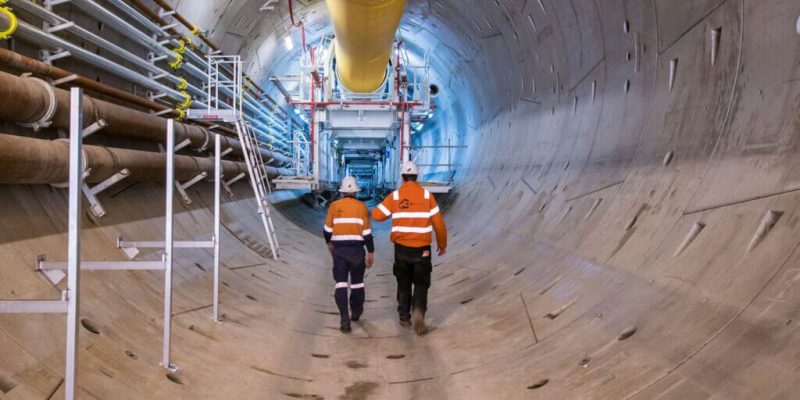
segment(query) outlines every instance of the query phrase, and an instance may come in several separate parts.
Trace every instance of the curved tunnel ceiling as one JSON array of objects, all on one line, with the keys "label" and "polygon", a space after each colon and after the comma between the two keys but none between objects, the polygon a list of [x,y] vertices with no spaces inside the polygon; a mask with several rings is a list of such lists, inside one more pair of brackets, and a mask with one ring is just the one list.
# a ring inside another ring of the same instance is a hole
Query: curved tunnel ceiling
[{"label": "curved tunnel ceiling", "polygon": [[[91,273],[83,284],[91,289],[83,313],[100,327],[83,359],[82,382],[85,398],[229,398],[458,399],[796,399],[800,342],[797,288],[800,260],[800,159],[798,149],[800,2],[780,0],[618,0],[410,1],[400,32],[421,48],[432,49],[446,127],[416,140],[441,144],[442,135],[454,135],[470,146],[460,157],[455,194],[443,200],[452,238],[449,256],[435,260],[429,317],[434,330],[424,337],[413,337],[395,325],[390,248],[381,234],[378,264],[367,279],[367,313],[352,337],[341,337],[336,329],[327,253],[318,234],[321,216],[297,202],[283,201],[277,223],[286,250],[281,262],[266,260],[250,205],[244,198],[226,203],[225,293],[226,325],[214,327],[205,314],[209,282],[200,252],[178,258],[176,349],[183,371],[167,381],[158,368],[159,275],[134,274],[121,278]],[[263,80],[287,63],[280,41],[288,26],[285,4],[257,22],[236,25],[263,2],[208,2],[210,9],[185,0],[177,5],[231,52],[240,51]],[[33,289],[42,284],[28,266],[44,245],[64,248],[60,221],[28,226],[24,217],[41,220],[53,208],[51,193],[16,186],[0,194],[10,209],[23,209],[3,221],[4,246],[15,266],[15,288]],[[2,318],[0,339],[11,365],[21,389],[44,394],[56,383],[62,353],[59,321]],[[108,248],[116,236],[159,232],[160,187],[146,186],[119,197],[115,204],[126,213],[92,228],[93,244],[86,249],[94,258],[120,256]],[[189,235],[208,225],[209,215],[195,208],[176,217],[180,233]],[[313,2],[314,18],[323,19],[322,3]]]},{"label": "curved tunnel ceiling", "polygon": [[[455,275],[474,267],[481,280],[464,283],[444,281],[455,298],[483,296],[472,319],[460,319],[461,327],[482,338],[495,328],[503,347],[519,348],[503,365],[503,375],[483,374],[484,383],[470,390],[486,394],[548,376],[551,382],[541,395],[550,398],[788,398],[797,387],[795,363],[786,363],[798,340],[793,292],[797,261],[798,155],[798,76],[800,3],[774,0],[632,1],[621,0],[411,1],[399,32],[409,42],[431,51],[448,123],[445,134],[458,135],[468,146],[447,217],[457,232],[456,256],[444,261]],[[520,320],[526,302],[539,344],[529,348],[525,324],[518,324],[508,338],[508,325]],[[511,278],[521,281],[499,294],[491,289]],[[616,340],[630,327],[638,333],[627,342]],[[487,343],[472,349],[477,355],[493,351]],[[441,144],[441,136],[418,139]],[[523,390],[507,398],[529,396]]]}]

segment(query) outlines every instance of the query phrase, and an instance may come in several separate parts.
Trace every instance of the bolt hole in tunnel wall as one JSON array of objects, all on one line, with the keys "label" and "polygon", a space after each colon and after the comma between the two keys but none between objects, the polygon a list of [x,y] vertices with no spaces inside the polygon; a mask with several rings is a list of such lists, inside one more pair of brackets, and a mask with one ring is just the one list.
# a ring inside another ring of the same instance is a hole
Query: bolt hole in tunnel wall
[{"label": "bolt hole in tunnel wall", "polygon": [[[222,299],[225,311],[221,326],[209,319],[211,277],[205,250],[176,250],[172,347],[179,372],[160,367],[163,273],[144,271],[86,271],[82,276],[78,399],[252,398],[471,399],[794,399],[800,390],[796,353],[800,350],[798,280],[800,276],[800,149],[798,145],[800,2],[780,0],[571,0],[492,1],[408,0],[396,34],[417,57],[429,50],[432,81],[437,87],[435,124],[410,135],[412,146],[456,144],[453,189],[444,212],[451,238],[447,256],[435,259],[427,318],[434,329],[427,336],[411,336],[396,323],[390,244],[377,225],[378,259],[366,279],[366,312],[349,337],[340,336],[332,294],[329,256],[319,234],[323,213],[297,200],[295,191],[272,194],[283,249],[280,261],[269,258],[249,188],[240,183],[222,206]],[[33,58],[48,49],[53,67],[0,60],[1,143],[19,143],[0,153],[0,224],[0,300],[59,299],[64,285],[33,269],[37,255],[66,259],[66,193],[48,184],[65,182],[65,148],[57,132],[67,128],[68,109],[55,107],[51,125],[36,132],[19,124],[38,122],[48,114],[49,89],[19,74],[28,70],[48,81],[75,74],[110,86],[91,89],[84,115],[104,118],[109,126],[87,138],[87,158],[98,163],[91,171],[100,182],[113,172],[107,165],[139,165],[129,152],[157,153],[161,119],[149,111],[175,110],[174,84],[163,98],[146,98],[161,87],[147,81],[150,67],[86,40],[87,47],[144,77],[140,79],[105,68],[80,53],[53,59],[55,47],[36,40],[42,20],[13,0],[4,4],[23,22],[3,47]],[[292,30],[287,1],[96,1],[83,0],[54,6],[51,11],[147,61],[153,25],[169,25],[207,51],[204,37],[227,53],[240,53],[255,85],[250,95],[268,105],[251,112],[276,170],[292,164],[289,128],[301,126],[269,77],[292,74],[301,53],[299,31]],[[63,398],[64,316],[5,314],[0,315],[0,399]],[[162,168],[104,203],[108,215],[84,223],[82,257],[93,260],[127,260],[115,244],[117,236],[161,238],[164,224]],[[198,239],[211,223],[212,184],[193,186],[193,205],[176,205],[175,236]],[[293,14],[304,24],[307,43],[314,47],[333,32],[325,2],[295,0]],[[209,126],[187,124],[184,133],[193,145],[183,151],[191,176],[209,160],[201,150]],[[95,4],[126,20],[145,36],[128,31],[92,9]],[[443,153],[419,154],[418,164],[444,164]],[[77,32],[64,28],[51,34],[79,44]],[[421,167],[426,178],[446,175],[440,167]],[[61,91],[79,80],[55,88],[56,105],[67,98]],[[0,33],[8,29],[9,13],[0,14]],[[161,253],[149,249],[140,256],[157,261]],[[114,88],[139,98],[114,97]],[[202,84],[187,71],[191,86]]]}]

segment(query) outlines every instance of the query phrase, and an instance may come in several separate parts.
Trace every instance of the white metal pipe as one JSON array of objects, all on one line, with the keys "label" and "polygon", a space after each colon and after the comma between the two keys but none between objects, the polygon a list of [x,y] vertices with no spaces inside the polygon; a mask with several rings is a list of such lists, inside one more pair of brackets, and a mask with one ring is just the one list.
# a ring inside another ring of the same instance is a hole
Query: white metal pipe
[{"label": "white metal pipe", "polygon": [[157,33],[163,33],[160,27],[156,23],[152,21],[146,16],[137,11],[133,7],[121,0],[107,0],[110,4],[117,8],[121,12],[135,20],[140,25],[146,29],[152,34]]},{"label": "white metal pipe", "polygon": [[70,161],[68,199],[68,252],[67,289],[66,363],[65,370],[65,399],[74,400],[77,386],[76,381],[78,363],[77,350],[79,346],[78,325],[80,309],[80,236],[82,215],[81,210],[81,189],[83,185],[82,140],[83,135],[82,100],[82,88],[72,87],[70,94]]},{"label": "white metal pipe", "polygon": [[[20,21],[15,35],[39,45],[51,48],[60,48],[70,52],[71,55],[76,58],[135,83],[152,90],[161,92],[165,94],[175,101],[183,101],[184,97],[180,92],[112,61],[97,55],[65,40],[56,36],[42,31],[22,21]],[[194,106],[205,107],[205,103],[198,101],[193,101]]]},{"label": "white metal pipe", "polygon": [[213,284],[213,318],[215,322],[219,322],[219,294],[220,272],[220,254],[221,238],[220,234],[221,204],[221,183],[223,178],[221,167],[221,139],[218,133],[215,137],[215,163],[214,208],[214,246],[213,253],[214,261]]},{"label": "white metal pipe", "polygon": [[[162,28],[152,21],[147,17],[123,1],[121,0],[108,0],[110,4],[126,15],[135,20],[151,34],[163,34]],[[190,61],[205,68],[207,62],[192,51],[184,53],[184,61]],[[207,79],[207,76],[202,76],[203,70],[191,65],[187,65],[186,68],[191,74],[203,80]],[[270,99],[270,111],[277,112],[283,112],[291,116],[289,111],[279,109],[280,105]],[[245,92],[245,99],[249,102],[251,102],[250,106],[256,108],[255,104],[259,104],[259,101],[249,94]],[[174,45],[178,45],[177,40],[170,41]],[[92,6],[87,3],[86,6]],[[103,7],[98,4],[97,7]]]},{"label": "white metal pipe", "polygon": [[19,300],[17,301],[0,301],[0,314],[10,314],[14,313],[25,314],[35,313],[40,314],[63,314],[68,312],[68,301],[60,300]]},{"label": "white metal pipe", "polygon": [[[163,46],[156,40],[95,2],[91,0],[72,0],[75,5],[90,13],[95,17],[102,21],[118,32],[139,41],[156,54],[167,56],[169,61],[174,61],[178,58],[176,53]],[[128,5],[115,0],[113,4],[126,14],[140,22],[147,19]],[[247,110],[263,117],[271,119],[268,114],[260,110],[257,101],[247,94],[245,94]],[[201,80],[206,81],[209,77],[203,70],[189,63],[185,63],[184,69],[192,75]],[[196,56],[190,50],[183,54],[187,60],[194,60],[205,67],[207,62]],[[160,28],[152,22],[148,25],[153,33],[162,33]],[[234,96],[233,91],[223,87],[222,92],[228,96]]]},{"label": "white metal pipe", "polygon": [[[141,58],[127,50],[99,36],[92,33],[78,25],[74,24],[64,30],[72,33],[79,38],[106,50],[148,72],[155,74],[164,74],[166,71],[147,61]],[[67,24],[69,21],[50,10],[30,1],[16,0],[11,0],[10,3],[17,9],[23,10],[37,17],[41,18],[48,23],[52,25]],[[177,77],[174,83],[180,82]]]},{"label": "white metal pipe", "polygon": [[[121,241],[119,247],[122,248],[164,248],[165,244],[163,241],[131,241],[133,242]],[[173,241],[173,248],[213,248],[214,244],[213,239],[209,241]]]},{"label": "white metal pipe", "polygon": [[[81,264],[81,269],[84,270],[165,270],[163,261],[86,261]],[[42,270],[69,270],[69,262],[48,261],[44,261],[39,264],[39,268]]]},{"label": "white metal pipe", "polygon": [[[120,33],[145,45],[150,50],[157,54],[166,56],[169,61],[177,60],[177,54],[163,46],[151,37],[95,2],[90,0],[73,0],[74,4]],[[246,94],[245,98],[249,101],[245,102],[248,110],[264,118],[272,119],[269,114],[260,110],[256,101]],[[201,80],[206,81],[209,77],[203,70],[189,63],[185,63],[184,69],[192,75]],[[125,4],[114,2],[116,6],[128,15],[138,20],[142,15]],[[193,54],[190,50],[183,54],[189,59],[198,60],[205,66],[206,62]],[[228,96],[234,95],[229,89],[225,88],[221,91]],[[200,109],[206,105],[198,101],[192,103]],[[194,95],[199,96],[203,94],[202,90],[193,91]],[[275,143],[282,143],[278,139]],[[183,100],[182,96],[176,99]],[[163,90],[164,93],[170,93]]]},{"label": "white metal pipe", "polygon": [[137,41],[146,48],[160,55],[165,55],[170,62],[175,61],[178,55],[162,45],[155,39],[137,28],[99,4],[90,0],[71,0],[71,3],[79,7],[93,17],[102,22],[117,32]]},{"label": "white metal pipe", "polygon": [[162,366],[168,369],[172,369],[170,358],[171,334],[172,298],[173,243],[173,216],[174,180],[175,135],[173,119],[167,119],[167,147],[165,155],[167,163],[165,183],[166,189],[165,201],[166,205],[165,216],[165,245],[164,260],[165,264],[164,291],[164,313]]},{"label": "white metal pipe", "polygon": [[[162,29],[155,23],[135,9],[121,0],[110,0],[108,2],[125,14],[138,22],[142,26],[152,34],[163,34]],[[184,68],[192,75],[202,80],[207,80],[207,76],[203,70],[208,62],[193,52],[189,51],[184,54]],[[247,102],[248,107],[258,111],[260,102],[249,93],[245,93],[244,97]],[[291,117],[290,111],[282,110],[280,105],[270,99],[267,107],[270,111],[278,113],[283,112]],[[178,46],[178,41],[173,39],[170,44]],[[264,113],[273,123],[276,123],[269,114]],[[203,67],[201,68],[191,64],[192,63]]]}]

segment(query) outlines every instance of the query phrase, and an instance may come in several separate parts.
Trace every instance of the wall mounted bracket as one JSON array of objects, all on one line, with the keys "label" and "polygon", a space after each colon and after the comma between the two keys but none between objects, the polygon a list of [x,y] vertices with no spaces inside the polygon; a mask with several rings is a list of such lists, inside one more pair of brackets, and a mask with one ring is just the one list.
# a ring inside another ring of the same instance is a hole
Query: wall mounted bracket
[{"label": "wall mounted bracket", "polygon": [[176,180],[174,183],[181,197],[184,204],[189,205],[193,202],[186,191],[190,187],[194,185],[207,177],[207,172],[203,172],[186,182],[182,183]]},{"label": "wall mounted bracket", "polygon": [[91,206],[90,210],[93,215],[98,218],[103,217],[106,213],[105,209],[97,198],[97,195],[130,175],[130,171],[127,169],[123,169],[95,186],[91,187],[85,182],[82,185],[82,190],[84,195]]}]

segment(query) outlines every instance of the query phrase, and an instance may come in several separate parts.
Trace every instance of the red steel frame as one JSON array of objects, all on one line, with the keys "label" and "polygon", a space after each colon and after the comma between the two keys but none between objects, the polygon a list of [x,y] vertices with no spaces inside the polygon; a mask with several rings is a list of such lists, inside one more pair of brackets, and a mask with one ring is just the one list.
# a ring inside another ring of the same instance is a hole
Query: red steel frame
[{"label": "red steel frame", "polygon": [[[424,103],[417,101],[318,101],[315,99],[316,95],[317,83],[316,76],[312,70],[310,88],[311,86],[310,101],[292,101],[290,97],[286,100],[293,106],[308,106],[310,110],[310,143],[312,150],[316,144],[316,129],[315,112],[317,107],[322,107],[338,105],[343,107],[356,106],[387,106],[399,108],[401,114],[399,123],[400,133],[400,153],[399,162],[402,163],[405,151],[404,135],[405,123],[405,114],[415,107],[422,106]],[[315,65],[315,47],[307,48],[303,21],[296,23],[294,19],[292,4],[292,0],[288,0],[292,25],[301,29],[303,45],[303,51],[309,51],[311,66]],[[400,89],[402,85],[406,90],[409,84],[401,82],[400,75],[401,65],[399,48],[404,43],[401,39],[397,44],[397,55],[395,65],[395,69],[396,73],[394,85],[398,100],[400,97]],[[315,156],[314,151],[311,151],[310,159],[313,164]]]}]

